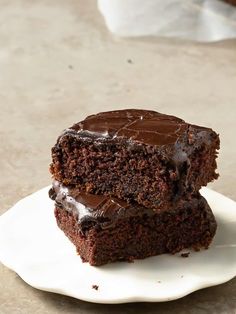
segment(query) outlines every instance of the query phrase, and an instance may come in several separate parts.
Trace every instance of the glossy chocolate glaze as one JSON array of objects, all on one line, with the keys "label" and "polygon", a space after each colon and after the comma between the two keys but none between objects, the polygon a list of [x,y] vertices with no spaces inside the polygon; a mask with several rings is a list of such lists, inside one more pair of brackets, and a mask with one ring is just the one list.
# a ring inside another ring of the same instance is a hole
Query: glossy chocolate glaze
[{"label": "glossy chocolate glaze", "polygon": [[58,139],[57,146],[63,140],[65,136],[77,137],[82,142],[92,143],[95,145],[99,145],[103,144],[108,145],[123,145],[128,148],[137,149],[152,150],[152,153],[156,152],[160,155],[162,159],[172,164],[175,168],[178,176],[182,173],[182,183],[179,184],[179,190],[183,189],[188,183],[188,172],[191,167],[191,162],[189,157],[195,149],[200,148],[203,144],[211,146],[213,138],[218,139],[217,135],[212,129],[189,124],[177,117],[163,114],[154,111],[134,109],[127,109],[123,110],[104,112],[89,116],[84,120],[74,125],[70,128],[65,130]]},{"label": "glossy chocolate glaze", "polygon": [[52,187],[49,192],[49,195],[52,200],[55,200],[56,206],[61,207],[76,216],[81,227],[83,230],[83,225],[90,221],[92,221],[100,225],[101,228],[104,229],[111,227],[117,220],[126,217],[138,216],[147,215],[153,215],[156,213],[151,209],[146,208],[136,204],[130,204],[122,200],[113,197],[101,195],[95,195],[84,192],[80,192],[75,188],[69,188],[63,185],[59,182],[54,180]]},{"label": "glossy chocolate glaze", "polygon": [[81,136],[97,138],[107,138],[111,139],[124,138],[137,142],[158,146],[174,143],[188,127],[186,123],[182,120],[173,116],[166,115],[152,111],[130,109],[125,110],[121,110],[99,113],[95,115],[88,116],[85,120],[74,125],[71,129],[77,132]]},{"label": "glossy chocolate glaze", "polygon": [[[183,120],[174,116],[163,114],[153,111],[133,109],[124,109],[126,110],[121,110],[98,113],[98,114],[89,116],[84,120],[74,125],[63,133],[71,132],[69,133],[76,134],[82,138],[90,138],[94,140],[98,139],[101,140],[114,140],[125,139],[129,141],[154,146],[162,146],[174,144],[187,133],[195,131],[199,137],[203,140],[209,141],[209,131],[213,131],[207,128],[191,125],[187,123]],[[192,137],[192,142],[195,140]]]}]

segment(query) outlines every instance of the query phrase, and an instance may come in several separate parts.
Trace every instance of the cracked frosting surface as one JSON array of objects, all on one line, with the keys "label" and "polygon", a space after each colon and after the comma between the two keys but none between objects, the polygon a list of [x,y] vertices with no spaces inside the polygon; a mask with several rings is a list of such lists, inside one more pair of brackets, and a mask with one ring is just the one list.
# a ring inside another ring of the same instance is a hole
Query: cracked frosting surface
[{"label": "cracked frosting surface", "polygon": [[98,114],[89,116],[85,120],[74,125],[71,129],[77,132],[81,136],[97,138],[108,138],[112,139],[119,138],[127,138],[133,141],[157,146],[171,144],[175,143],[180,136],[188,129],[188,124],[183,121],[183,120],[173,116],[163,114],[153,111],[133,109],[128,109],[124,110],[120,110],[98,113]]}]

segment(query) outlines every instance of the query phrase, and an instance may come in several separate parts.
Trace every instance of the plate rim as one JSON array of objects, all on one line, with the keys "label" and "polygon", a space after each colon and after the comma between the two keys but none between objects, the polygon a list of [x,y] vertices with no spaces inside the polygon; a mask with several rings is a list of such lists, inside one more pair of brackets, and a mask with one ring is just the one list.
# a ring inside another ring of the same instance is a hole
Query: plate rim
[{"label": "plate rim", "polygon": [[[191,289],[188,287],[184,290],[179,289],[177,293],[168,297],[158,297],[158,295],[151,295],[151,296],[136,294],[125,297],[116,297],[112,299],[110,298],[107,299],[96,294],[85,297],[86,296],[79,296],[75,293],[66,288],[59,288],[52,285],[50,287],[44,286],[37,284],[34,280],[27,278],[26,272],[24,270],[24,266],[20,265],[16,266],[17,262],[16,263],[7,261],[0,252],[0,260],[2,264],[16,273],[25,282],[31,286],[39,290],[65,295],[81,300],[94,303],[109,304],[117,304],[137,302],[161,302],[175,300],[181,298],[198,290],[217,285],[222,284],[232,279],[236,276],[236,272],[234,271],[230,274],[219,277],[218,275],[215,279],[203,281],[201,276],[195,282],[191,284]],[[36,194],[40,194],[46,192],[51,186],[47,186],[23,198],[17,202],[9,209],[0,216],[0,225],[4,224],[4,220],[10,219],[14,214],[18,206],[30,199]],[[230,202],[234,206],[236,206],[236,202],[220,193],[205,187],[200,190],[205,198],[207,193],[217,196],[221,198],[225,201]],[[235,214],[235,223],[236,221],[236,211]]]}]

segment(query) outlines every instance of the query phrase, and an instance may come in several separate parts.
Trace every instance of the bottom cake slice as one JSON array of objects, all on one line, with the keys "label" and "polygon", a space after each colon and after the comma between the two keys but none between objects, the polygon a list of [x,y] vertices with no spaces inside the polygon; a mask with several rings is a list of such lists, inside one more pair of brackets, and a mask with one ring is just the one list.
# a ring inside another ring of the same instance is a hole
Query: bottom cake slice
[{"label": "bottom cake slice", "polygon": [[185,200],[180,200],[168,208],[154,211],[136,204],[129,204],[123,201],[106,196],[81,193],[76,189],[66,187],[54,180],[53,186],[49,193],[50,197],[55,201],[55,216],[59,227],[72,242],[76,247],[77,251],[83,262],[88,262],[92,265],[96,266],[117,261],[132,261],[135,259],[140,259],[164,253],[175,253],[185,248],[193,248],[197,250],[201,248],[208,248],[216,232],[216,222],[213,214],[207,202],[200,194]]}]

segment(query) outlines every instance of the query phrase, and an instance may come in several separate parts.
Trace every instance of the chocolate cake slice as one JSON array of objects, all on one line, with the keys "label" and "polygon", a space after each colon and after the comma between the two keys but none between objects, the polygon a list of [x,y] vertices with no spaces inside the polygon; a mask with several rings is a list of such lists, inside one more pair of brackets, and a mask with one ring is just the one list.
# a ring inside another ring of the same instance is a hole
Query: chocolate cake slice
[{"label": "chocolate cake slice", "polygon": [[207,248],[211,242],[216,230],[216,221],[205,199],[199,194],[188,199],[183,199],[172,205],[172,207],[167,207],[157,211],[152,210],[137,204],[130,204],[110,196],[98,195],[94,195],[79,191],[75,188],[69,188],[54,180],[53,186],[49,193],[51,198],[55,201],[55,214],[58,225],[75,246],[83,262],[88,262],[92,265],[101,265],[112,262],[119,261],[132,261],[135,259],[141,259],[163,253],[175,253],[183,249],[192,247],[196,249]]},{"label": "chocolate cake slice", "polygon": [[212,129],[189,124],[176,117],[152,111],[130,109],[105,112],[90,116],[63,132],[52,149],[52,163],[50,168],[53,178],[67,185],[72,185],[80,191],[100,195],[108,195],[131,203],[136,202],[145,207],[157,209],[181,198],[187,193],[195,194],[202,186],[217,178],[216,169],[216,158],[219,147],[219,137]]}]

